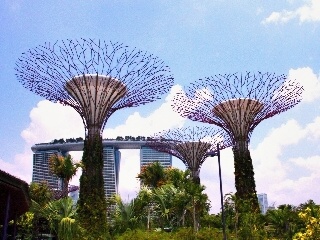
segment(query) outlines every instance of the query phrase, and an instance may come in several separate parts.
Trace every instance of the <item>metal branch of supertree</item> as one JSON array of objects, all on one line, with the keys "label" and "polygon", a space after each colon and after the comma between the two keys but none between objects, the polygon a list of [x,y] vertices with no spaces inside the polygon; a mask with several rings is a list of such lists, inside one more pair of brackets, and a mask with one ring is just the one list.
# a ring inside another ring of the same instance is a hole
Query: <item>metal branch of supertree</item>
[{"label": "metal branch of supertree", "polygon": [[229,137],[224,130],[220,129],[216,130],[211,127],[186,127],[173,129],[161,132],[156,134],[146,142],[148,146],[158,151],[168,153],[178,158],[185,164],[187,168],[191,170],[193,176],[198,177],[201,166],[207,157],[207,152],[213,152],[217,150],[217,144],[219,144],[219,149],[223,149],[228,147],[232,144]]},{"label": "metal branch of supertree", "polygon": [[263,120],[290,109],[302,100],[303,87],[296,81],[292,79],[288,79],[286,75],[277,75],[274,73],[263,73],[259,72],[255,73],[245,72],[247,73],[220,74],[201,79],[177,93],[172,102],[173,109],[181,115],[194,121],[198,121],[216,125],[225,129],[233,139],[231,140],[235,142],[239,139],[247,138],[249,141],[253,129]]},{"label": "metal branch of supertree", "polygon": [[89,39],[72,40],[68,39],[51,43],[46,43],[29,50],[23,54],[16,63],[16,75],[18,79],[24,87],[41,96],[51,101],[60,103],[71,106],[80,114],[83,119],[86,129],[90,127],[96,129],[103,128],[107,119],[114,111],[126,107],[132,107],[147,103],[159,99],[161,94],[168,92],[173,84],[173,77],[168,66],[166,66],[162,60],[153,55],[135,48],[130,48],[120,43]]}]

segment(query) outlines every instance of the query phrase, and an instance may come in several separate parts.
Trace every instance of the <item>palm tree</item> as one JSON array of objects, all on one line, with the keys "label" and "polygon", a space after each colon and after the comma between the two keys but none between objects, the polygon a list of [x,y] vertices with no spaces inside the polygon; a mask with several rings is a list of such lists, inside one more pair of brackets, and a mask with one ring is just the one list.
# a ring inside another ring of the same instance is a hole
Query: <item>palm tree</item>
[{"label": "palm tree", "polygon": [[49,162],[49,168],[51,172],[52,173],[56,175],[60,178],[62,179],[62,197],[67,197],[68,195],[68,186],[69,182],[76,173],[79,167],[81,167],[81,164],[79,163],[74,162],[73,157],[72,159],[71,155],[67,155],[66,157],[55,154],[50,157]]},{"label": "palm tree", "polygon": [[143,184],[152,188],[155,188],[160,186],[164,184],[165,180],[165,174],[164,167],[158,162],[153,162],[153,163],[143,167],[137,177],[142,183]]},{"label": "palm tree", "polygon": [[153,195],[152,191],[149,187],[145,186],[142,186],[139,191],[137,196],[135,199],[135,211],[140,214],[140,218],[143,222],[146,218],[146,227],[149,231],[150,230],[151,224],[151,212],[153,212],[154,205],[152,199]]},{"label": "palm tree", "polygon": [[113,209],[110,222],[113,228],[114,234],[124,233],[127,229],[136,229],[139,225],[139,217],[136,213],[135,208],[136,208],[135,204],[136,200],[134,199],[129,202],[130,203],[123,202],[123,201],[119,195],[114,195],[113,197],[109,199],[110,202],[113,207]]},{"label": "palm tree", "polygon": [[285,204],[278,206],[278,209],[272,210],[267,211],[266,216],[267,221],[270,226],[270,228],[274,233],[276,237],[291,238],[296,230],[296,226],[295,226],[299,221],[298,213],[296,207],[292,205],[288,204]]},{"label": "palm tree", "polygon": [[29,193],[32,202],[29,214],[29,218],[31,215],[31,235],[35,238],[38,236],[40,232],[49,232],[48,221],[47,223],[46,217],[42,212],[42,210],[48,203],[54,199],[54,197],[52,191],[47,182],[43,181],[44,182],[37,183],[33,182],[30,184]]},{"label": "palm tree", "polygon": [[31,182],[29,188],[29,194],[31,199],[40,205],[43,206],[45,205],[52,200],[53,200],[53,196],[52,191],[46,181],[43,181],[39,183],[35,182]]}]

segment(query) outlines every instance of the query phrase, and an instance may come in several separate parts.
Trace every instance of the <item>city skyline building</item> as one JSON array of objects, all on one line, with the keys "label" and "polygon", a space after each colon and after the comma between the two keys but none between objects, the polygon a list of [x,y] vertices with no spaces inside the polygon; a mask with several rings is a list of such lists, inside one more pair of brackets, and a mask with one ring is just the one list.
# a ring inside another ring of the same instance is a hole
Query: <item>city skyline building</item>
[{"label": "city skyline building", "polygon": [[268,203],[267,194],[265,193],[259,193],[261,194],[257,194],[258,201],[260,208],[262,214],[265,214],[269,208]]},{"label": "city skyline building", "polygon": [[33,154],[33,165],[32,182],[39,183],[45,181],[47,182],[49,187],[52,189],[60,190],[61,185],[61,181],[57,176],[50,173],[49,166],[49,158],[55,154],[62,155],[58,150],[48,150],[46,151],[38,151]]},{"label": "city skyline building", "polygon": [[118,194],[119,173],[120,169],[121,152],[116,148],[112,146],[105,146],[107,147],[103,147],[103,174],[104,186],[105,192],[107,197],[111,197],[114,194]]},{"label": "city skyline building", "polygon": [[[106,197],[110,197],[114,194],[119,194],[118,188],[119,184],[119,178],[121,157],[121,153],[120,149],[140,149],[140,168],[153,162],[160,162],[163,167],[172,167],[172,155],[154,150],[146,146],[147,141],[135,140],[109,140],[105,139],[101,142],[103,143],[103,177],[105,193]],[[66,142],[46,143],[34,144],[31,149],[34,152],[33,157],[33,166],[32,181],[35,182],[47,181],[50,187],[54,189],[59,189],[61,180],[57,177],[50,173],[48,165],[49,159],[53,154],[66,155],[71,151],[83,151],[83,140],[78,141]]]},{"label": "city skyline building", "polygon": [[153,149],[148,146],[141,146],[140,151],[140,169],[154,162],[158,162],[165,168],[171,167],[172,165],[172,155],[170,154],[159,151]]}]

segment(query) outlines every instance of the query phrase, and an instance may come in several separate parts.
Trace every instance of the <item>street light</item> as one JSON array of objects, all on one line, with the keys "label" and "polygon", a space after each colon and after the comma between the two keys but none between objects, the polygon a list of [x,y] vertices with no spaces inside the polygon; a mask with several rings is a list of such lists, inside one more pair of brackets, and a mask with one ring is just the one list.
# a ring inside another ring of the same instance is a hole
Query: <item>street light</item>
[{"label": "street light", "polygon": [[222,181],[221,172],[220,155],[220,151],[219,144],[217,144],[217,150],[212,152],[208,152],[207,155],[208,157],[212,157],[217,156],[218,158],[219,175],[220,189],[220,196],[221,204],[222,216],[223,234],[223,239],[226,240],[227,240],[225,228],[225,222],[224,209],[223,198]]}]

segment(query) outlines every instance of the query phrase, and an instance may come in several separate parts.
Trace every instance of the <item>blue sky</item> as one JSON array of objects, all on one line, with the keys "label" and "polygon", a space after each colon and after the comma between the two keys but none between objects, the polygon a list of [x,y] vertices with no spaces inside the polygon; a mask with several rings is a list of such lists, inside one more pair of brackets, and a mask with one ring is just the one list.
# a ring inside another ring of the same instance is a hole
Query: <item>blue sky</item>
[{"label": "blue sky", "polygon": [[[305,89],[303,101],[294,108],[282,114],[262,122],[252,134],[250,147],[252,154],[258,192],[267,193],[269,202],[278,205],[284,203],[298,204],[311,199],[320,204],[320,192],[316,186],[320,183],[320,110],[318,102],[320,98],[320,0],[257,1],[195,0],[171,1],[167,0],[151,1],[140,0],[134,1],[125,0],[95,1],[38,1],[4,0],[0,6],[0,51],[1,87],[0,101],[1,107],[0,130],[0,168],[30,183],[32,171],[32,153],[30,147],[36,143],[50,141],[55,138],[84,136],[84,131],[81,120],[73,109],[48,102],[24,88],[15,77],[15,63],[22,53],[43,43],[66,39],[89,38],[118,42],[150,52],[162,59],[170,67],[175,79],[175,87],[159,101],[135,108],[121,110],[112,115],[105,128],[104,136],[133,135],[150,135],[161,130],[187,125],[188,121],[180,117],[170,109],[170,100],[176,91],[201,78],[219,74],[250,71],[275,72],[279,74],[287,74],[301,82]],[[132,198],[139,187],[135,179],[138,169],[138,151],[123,151],[120,180],[120,193],[125,198]],[[206,185],[214,213],[219,210],[219,198],[218,171],[215,158],[208,158],[201,170],[202,183]],[[226,149],[222,155],[222,168],[224,184],[224,192],[234,192],[233,159],[231,149]],[[184,168],[180,161],[174,160],[174,166]],[[79,153],[74,153],[75,158],[80,158]]]}]

